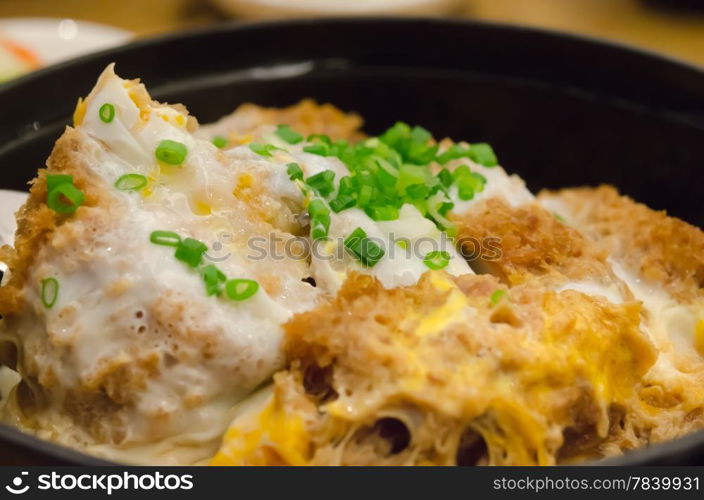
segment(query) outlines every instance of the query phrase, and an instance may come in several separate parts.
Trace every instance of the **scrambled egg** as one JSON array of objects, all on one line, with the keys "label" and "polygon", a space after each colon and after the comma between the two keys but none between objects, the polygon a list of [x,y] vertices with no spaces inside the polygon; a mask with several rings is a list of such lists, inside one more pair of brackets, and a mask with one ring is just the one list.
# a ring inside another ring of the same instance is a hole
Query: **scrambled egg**
[{"label": "scrambled egg", "polygon": [[617,305],[570,290],[557,293],[530,284],[511,288],[498,305],[491,304],[490,295],[502,285],[488,275],[453,278],[441,272],[430,272],[416,286],[386,290],[374,279],[358,275],[349,278],[334,302],[297,316],[286,324],[285,348],[291,362],[291,369],[276,376],[274,387],[257,395],[257,404],[239,411],[213,464],[271,464],[275,463],[329,465],[452,465],[456,464],[545,465],[604,456],[617,449],[642,445],[649,431],[641,419],[646,410],[638,395],[641,379],[656,359],[656,350],[639,327],[640,307],[636,302]]}]

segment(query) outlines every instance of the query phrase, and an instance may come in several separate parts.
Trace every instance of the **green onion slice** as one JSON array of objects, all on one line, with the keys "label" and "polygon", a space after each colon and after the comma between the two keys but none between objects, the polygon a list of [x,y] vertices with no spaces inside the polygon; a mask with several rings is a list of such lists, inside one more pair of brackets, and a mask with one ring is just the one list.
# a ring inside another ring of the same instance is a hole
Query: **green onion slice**
[{"label": "green onion slice", "polygon": [[385,251],[377,244],[367,237],[366,233],[362,228],[358,227],[344,240],[344,245],[348,252],[360,261],[360,263],[366,267],[372,267],[378,263],[385,255]]},{"label": "green onion slice", "polygon": [[292,130],[288,125],[282,124],[277,126],[275,133],[276,135],[289,144],[295,145],[301,142],[305,138],[300,134]]},{"label": "green onion slice", "polygon": [[273,158],[273,152],[280,149],[275,146],[271,144],[251,143],[248,145],[250,150],[259,155],[268,158]]},{"label": "green onion slice", "polygon": [[303,172],[300,166],[297,163],[293,162],[287,164],[287,172],[291,180],[303,180]]},{"label": "green onion slice", "polygon": [[379,206],[369,206],[365,207],[365,211],[369,217],[376,221],[390,221],[398,219],[399,215],[399,211],[397,207],[390,205],[383,205]]},{"label": "green onion slice", "polygon": [[62,183],[55,187],[48,193],[47,200],[47,205],[53,210],[61,214],[71,214],[75,212],[79,206],[83,204],[85,197],[83,193],[71,183]]},{"label": "green onion slice", "polygon": [[468,148],[461,146],[457,144],[452,144],[448,149],[436,157],[436,161],[442,165],[446,164],[450,161],[461,158],[466,158],[469,154]]},{"label": "green onion slice", "polygon": [[418,184],[425,184],[429,177],[429,171],[426,167],[407,164],[402,166],[399,171],[399,175],[397,188],[400,193],[406,192],[405,191],[408,186]]},{"label": "green onion slice", "polygon": [[155,155],[158,160],[164,163],[172,165],[181,165],[185,160],[188,152],[187,148],[183,143],[171,140],[162,140],[157,147],[155,151]]},{"label": "green onion slice", "polygon": [[117,189],[125,191],[134,191],[139,190],[145,187],[148,182],[146,177],[140,174],[126,174],[121,176],[120,176],[114,184]]},{"label": "green onion slice", "polygon": [[334,191],[334,181],[335,173],[331,170],[325,170],[307,178],[305,182],[309,186],[322,196],[325,197]]},{"label": "green onion slice", "polygon": [[311,239],[316,240],[326,239],[328,235],[329,231],[330,222],[331,220],[329,215],[324,215],[312,219],[311,224]]},{"label": "green onion slice", "polygon": [[491,146],[486,143],[476,143],[471,145],[468,155],[471,160],[486,167],[498,166],[498,160]]},{"label": "green onion slice", "polygon": [[457,232],[457,228],[451,221],[447,219],[443,213],[448,211],[452,207],[451,203],[446,202],[442,192],[438,192],[427,200],[427,208],[428,214],[442,230],[444,230],[449,236],[454,237]]},{"label": "green onion slice", "polygon": [[473,199],[475,194],[475,191],[472,183],[467,181],[468,178],[461,178],[457,183],[458,193],[458,197],[462,200],[467,201]]},{"label": "green onion slice", "polygon": [[73,176],[65,174],[47,174],[46,177],[47,192],[49,192],[59,185],[64,183],[73,184]]},{"label": "green onion slice", "polygon": [[218,148],[221,149],[228,145],[229,141],[225,138],[220,136],[216,136],[212,138],[212,144]]},{"label": "green onion slice", "polygon": [[308,205],[307,209],[311,218],[315,218],[322,214],[329,214],[329,210],[323,201],[319,199],[312,199]]},{"label": "green onion slice", "polygon": [[490,299],[491,304],[495,305],[506,295],[506,291],[500,289],[495,291],[491,294]]},{"label": "green onion slice", "polygon": [[115,116],[115,109],[113,105],[109,103],[104,103],[99,109],[99,117],[104,123],[108,123],[112,122]]},{"label": "green onion slice", "polygon": [[423,261],[426,266],[427,267],[432,270],[439,270],[445,268],[449,263],[451,257],[449,253],[445,251],[433,251],[428,253],[425,257]]},{"label": "green onion slice", "polygon": [[443,168],[438,174],[437,176],[440,182],[444,187],[449,188],[452,184],[454,179],[453,179],[452,175],[447,169]]},{"label": "green onion slice", "polygon": [[304,152],[321,156],[330,156],[330,146],[325,143],[317,143],[310,145],[302,147]]},{"label": "green onion slice", "polygon": [[158,230],[154,231],[150,234],[150,242],[157,245],[177,247],[181,241],[180,237],[177,233],[169,231]]},{"label": "green onion slice", "polygon": [[192,238],[185,238],[176,245],[175,257],[191,267],[196,268],[201,264],[203,255],[207,250],[207,247],[204,243]]},{"label": "green onion slice", "polygon": [[227,279],[225,274],[213,264],[209,264],[201,269],[202,276],[205,283],[206,293],[209,296],[218,295],[221,293],[223,286]]},{"label": "green onion slice", "polygon": [[226,282],[225,287],[226,292],[229,298],[236,301],[243,301],[253,296],[259,290],[259,285],[256,281],[248,279],[231,279]]},{"label": "green onion slice", "polygon": [[351,208],[356,204],[356,197],[350,194],[338,193],[337,197],[331,200],[329,204],[331,209],[336,213],[338,213],[346,209]]},{"label": "green onion slice", "polygon": [[371,200],[373,196],[374,192],[374,187],[367,185],[363,185],[360,189],[358,193],[357,200],[357,206],[361,207],[365,207]]},{"label": "green onion slice", "polygon": [[59,285],[58,281],[54,278],[46,278],[41,281],[41,300],[43,304],[46,308],[50,308],[56,303],[58,296],[59,289]]}]

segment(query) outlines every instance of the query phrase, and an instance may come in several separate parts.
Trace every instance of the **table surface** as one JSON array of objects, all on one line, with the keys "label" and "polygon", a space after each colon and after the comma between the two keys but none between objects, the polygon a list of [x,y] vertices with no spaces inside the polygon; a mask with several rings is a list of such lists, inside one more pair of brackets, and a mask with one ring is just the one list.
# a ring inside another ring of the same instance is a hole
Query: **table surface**
[{"label": "table surface", "polygon": [[[655,6],[684,2],[681,0],[465,0],[459,14],[465,17],[551,28],[611,39],[661,52],[704,66],[704,6],[696,10],[675,9]],[[229,19],[206,0],[124,0],[109,3],[99,0],[64,0],[57,2],[42,0],[1,0],[0,5],[0,17],[30,16],[73,18],[105,23],[132,30],[142,37],[184,28],[195,27]]]}]

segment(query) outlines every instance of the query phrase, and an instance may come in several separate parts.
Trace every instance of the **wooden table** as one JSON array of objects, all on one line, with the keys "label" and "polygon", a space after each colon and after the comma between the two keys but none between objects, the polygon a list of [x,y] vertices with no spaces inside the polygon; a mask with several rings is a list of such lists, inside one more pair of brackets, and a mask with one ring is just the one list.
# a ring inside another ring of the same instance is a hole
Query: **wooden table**
[{"label": "wooden table", "polygon": [[[551,28],[612,39],[658,51],[704,65],[704,6],[697,11],[657,8],[652,4],[669,4],[674,0],[649,1],[643,0],[466,0],[459,15],[473,18]],[[83,19],[105,23],[131,30],[142,36],[204,25],[228,19],[226,15],[216,9],[206,0],[122,0],[118,2],[108,2],[104,0],[62,0],[58,2],[43,0],[3,0],[0,4],[0,17],[15,16],[42,16]]]}]

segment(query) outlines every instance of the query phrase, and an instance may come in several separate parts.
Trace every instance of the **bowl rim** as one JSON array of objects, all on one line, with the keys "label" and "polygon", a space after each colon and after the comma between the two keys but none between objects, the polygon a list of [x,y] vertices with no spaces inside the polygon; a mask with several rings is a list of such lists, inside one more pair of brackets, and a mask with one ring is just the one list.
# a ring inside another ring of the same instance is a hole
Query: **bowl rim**
[{"label": "bowl rim", "polygon": [[136,38],[124,44],[104,49],[46,66],[6,82],[0,83],[0,93],[8,91],[31,81],[68,69],[73,66],[117,53],[126,52],[173,41],[219,34],[234,31],[252,31],[282,27],[294,27],[302,29],[319,24],[333,24],[356,25],[387,23],[394,24],[431,24],[442,26],[495,29],[499,31],[509,31],[555,39],[557,38],[609,50],[617,50],[622,53],[656,60],[704,75],[704,66],[684,59],[680,57],[623,41],[597,36],[507,22],[485,21],[486,20],[419,17],[368,16],[304,18],[283,20],[245,21],[226,21],[209,26],[199,27]]}]

